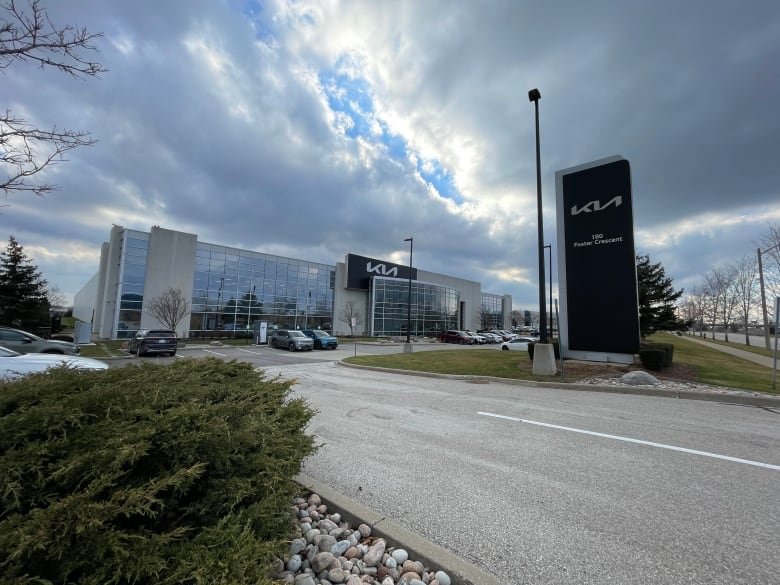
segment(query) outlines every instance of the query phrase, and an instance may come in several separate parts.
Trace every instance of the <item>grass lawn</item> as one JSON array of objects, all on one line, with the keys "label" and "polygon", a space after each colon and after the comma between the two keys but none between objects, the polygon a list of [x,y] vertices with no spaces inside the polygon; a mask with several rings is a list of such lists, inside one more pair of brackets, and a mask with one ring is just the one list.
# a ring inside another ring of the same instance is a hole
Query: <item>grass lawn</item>
[{"label": "grass lawn", "polygon": [[[512,379],[544,381],[551,382],[562,380],[559,373],[555,378],[534,376],[531,371],[531,362],[526,352],[473,350],[443,350],[439,351],[420,351],[410,354],[398,354],[378,356],[361,356],[345,358],[345,362],[356,364],[414,371],[458,375],[481,375]],[[675,344],[674,361],[678,371],[685,370],[685,380],[721,386],[771,393],[771,370],[767,368],[692,342],[682,337],[666,334],[656,334],[650,340]],[[565,382],[575,382],[586,377],[619,375],[630,368],[611,364],[589,364],[564,362]],[[666,374],[662,371],[654,374],[661,378]],[[666,375],[672,377],[674,372],[667,371]]]},{"label": "grass lawn", "polygon": [[[697,381],[709,384],[772,393],[771,382],[771,369],[713,349],[708,348],[682,337],[663,333],[652,335],[651,341],[671,343],[675,344],[674,362],[686,364],[695,368]],[[724,342],[723,345],[735,346]],[[779,393],[776,389],[774,393]],[[753,353],[762,353],[758,351]]]}]

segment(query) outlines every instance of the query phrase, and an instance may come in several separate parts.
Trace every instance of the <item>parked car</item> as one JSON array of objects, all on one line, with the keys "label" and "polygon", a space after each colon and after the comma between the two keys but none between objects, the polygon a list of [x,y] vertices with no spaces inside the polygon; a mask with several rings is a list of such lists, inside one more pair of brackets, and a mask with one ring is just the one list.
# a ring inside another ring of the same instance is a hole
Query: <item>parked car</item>
[{"label": "parked car", "polygon": [[296,330],[279,329],[273,332],[269,342],[272,348],[285,348],[291,351],[311,351],[314,346],[314,341],[309,337],[305,335],[302,331]]},{"label": "parked car", "polygon": [[503,341],[503,337],[500,336],[492,332],[481,332],[480,335],[484,336],[487,340],[488,343],[499,343]]},{"label": "parked car", "polygon": [[16,379],[26,375],[43,372],[51,368],[64,366],[78,370],[96,371],[109,369],[107,364],[98,360],[78,356],[48,353],[39,353],[21,354],[5,347],[0,346],[0,379],[5,380]]},{"label": "parked car", "polygon": [[487,339],[484,335],[470,331],[463,331],[468,335],[475,339],[475,344],[483,344],[487,343]]},{"label": "parked car", "polygon": [[528,344],[538,340],[530,337],[519,337],[506,341],[501,344],[501,350],[528,350]]},{"label": "parked car", "polygon": [[0,327],[0,345],[19,353],[25,354],[32,353],[48,353],[68,355],[78,355],[80,351],[78,344],[60,340],[50,340],[44,339],[36,335],[17,329],[6,327]]},{"label": "parked car", "polygon": [[452,343],[467,344],[472,345],[475,343],[475,339],[467,334],[463,331],[457,330],[448,330],[443,333],[441,337],[441,341],[447,343]]},{"label": "parked car", "polygon": [[127,351],[135,354],[140,357],[150,353],[166,353],[172,356],[176,354],[178,346],[178,340],[175,332],[171,330],[161,329],[140,329],[135,336],[130,338]]},{"label": "parked car", "polygon": [[335,337],[322,330],[317,330],[307,329],[302,331],[305,335],[313,340],[315,349],[338,349],[338,339]]}]

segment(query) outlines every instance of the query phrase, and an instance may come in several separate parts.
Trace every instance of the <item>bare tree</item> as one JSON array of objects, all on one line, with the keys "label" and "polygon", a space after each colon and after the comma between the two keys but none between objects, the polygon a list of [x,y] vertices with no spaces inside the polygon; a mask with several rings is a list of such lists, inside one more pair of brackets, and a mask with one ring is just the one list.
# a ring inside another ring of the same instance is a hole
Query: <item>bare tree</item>
[{"label": "bare tree", "polygon": [[[103,35],[99,33],[89,33],[86,29],[54,25],[39,0],[28,0],[25,7],[13,0],[0,0],[0,72],[16,61],[36,63],[40,68],[53,68],[77,78],[97,77],[106,70],[101,65],[86,58],[85,53],[98,51],[92,42]],[[88,146],[97,142],[86,132],[57,128],[56,124],[50,129],[36,128],[23,119],[16,116],[8,109],[0,115],[0,156],[3,172],[0,176],[0,190],[7,196],[13,192],[31,192],[37,195],[43,195],[55,190],[56,186],[43,182],[30,181],[31,177],[51,165],[65,160],[65,153],[80,146]]]},{"label": "bare tree", "polygon": [[354,327],[362,323],[362,316],[354,301],[347,301],[345,304],[343,309],[339,312],[338,317],[340,321],[348,325],[350,329],[350,336],[354,336]]},{"label": "bare tree", "polygon": [[762,239],[760,243],[760,249],[766,251],[762,256],[762,261],[764,274],[765,286],[768,298],[773,298],[780,295],[780,224],[775,225],[770,225],[767,233],[762,235]]},{"label": "bare tree", "polygon": [[758,270],[756,258],[749,256],[743,256],[734,266],[733,274],[734,280],[733,285],[737,302],[737,308],[743,324],[745,335],[745,341],[746,345],[750,345],[749,332],[749,317],[758,296]]},{"label": "bare tree", "polygon": [[162,324],[171,330],[176,331],[177,326],[190,311],[190,303],[185,297],[181,289],[171,287],[159,296],[150,299],[146,306],[146,310],[151,314]]},{"label": "bare tree", "polygon": [[50,308],[65,308],[66,298],[59,287],[55,285],[47,286],[46,295]]}]

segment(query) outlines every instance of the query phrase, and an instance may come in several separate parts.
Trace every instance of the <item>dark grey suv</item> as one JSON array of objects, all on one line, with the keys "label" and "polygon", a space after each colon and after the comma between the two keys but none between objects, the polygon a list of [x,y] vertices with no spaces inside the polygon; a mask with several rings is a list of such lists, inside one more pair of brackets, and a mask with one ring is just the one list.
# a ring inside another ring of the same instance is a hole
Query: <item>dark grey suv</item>
[{"label": "dark grey suv", "polygon": [[155,330],[147,329],[142,329],[133,337],[128,342],[128,352],[137,354],[139,357],[151,353],[166,353],[172,356],[176,354],[178,345],[178,341],[175,331],[160,329]]},{"label": "dark grey suv", "polygon": [[287,349],[290,351],[312,351],[314,346],[314,341],[299,330],[291,330],[282,329],[274,331],[270,339],[270,347]]}]

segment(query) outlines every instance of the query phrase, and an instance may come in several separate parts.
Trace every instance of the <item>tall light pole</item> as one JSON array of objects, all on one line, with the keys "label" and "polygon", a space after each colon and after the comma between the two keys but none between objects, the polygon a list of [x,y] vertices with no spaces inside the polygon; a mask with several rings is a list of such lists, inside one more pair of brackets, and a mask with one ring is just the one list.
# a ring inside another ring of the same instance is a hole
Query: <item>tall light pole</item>
[{"label": "tall light pole", "polygon": [[549,249],[549,264],[548,268],[549,272],[549,291],[550,297],[549,301],[550,305],[549,320],[550,325],[549,329],[550,333],[550,338],[552,338],[554,331],[553,295],[552,282],[552,244],[543,246],[545,249]]},{"label": "tall light pole", "polygon": [[541,97],[540,91],[535,88],[528,92],[529,101],[533,102],[535,107],[536,151],[537,189],[537,213],[538,235],[538,256],[539,278],[539,301],[540,323],[540,343],[544,344],[548,343],[547,326],[545,302],[545,289],[544,244],[542,201],[542,186],[541,173],[540,150],[539,107],[539,101]]},{"label": "tall light pole", "polygon": [[410,243],[409,277],[408,282],[407,324],[407,330],[406,343],[411,344],[410,336],[411,328],[411,306],[412,284],[412,270],[413,248],[413,237],[410,237],[403,240]]},{"label": "tall light pole", "polygon": [[780,242],[778,244],[762,251],[759,247],[757,251],[759,274],[762,309],[763,325],[765,341],[765,348],[770,351],[769,327],[764,283],[762,261],[762,254],[765,254],[775,249],[780,248]]}]

